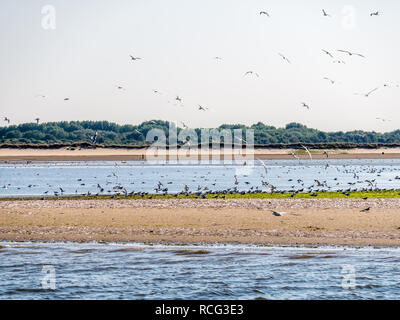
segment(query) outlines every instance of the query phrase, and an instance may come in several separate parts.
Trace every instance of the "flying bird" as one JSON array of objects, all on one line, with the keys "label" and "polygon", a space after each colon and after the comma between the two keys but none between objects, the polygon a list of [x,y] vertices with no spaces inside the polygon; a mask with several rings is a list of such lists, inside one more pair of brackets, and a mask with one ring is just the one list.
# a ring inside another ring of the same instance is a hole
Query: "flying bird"
[{"label": "flying bird", "polygon": [[182,102],[182,99],[178,96],[174,99],[177,101]]},{"label": "flying bird", "polygon": [[259,77],[258,73],[256,73],[253,71],[247,71],[244,75],[244,76],[252,74],[257,75],[255,76]]},{"label": "flying bird", "polygon": [[137,60],[141,60],[143,58],[137,57],[133,57],[135,56],[130,55],[131,60],[133,61]]},{"label": "flying bird", "polygon": [[121,86],[120,86],[115,87],[119,90],[125,90],[125,88]]},{"label": "flying bird", "polygon": [[221,57],[217,56],[213,58],[216,60],[223,60]]},{"label": "flying bird", "polygon": [[203,107],[200,105],[198,105],[199,108],[197,109],[201,111],[205,111],[209,108],[206,107]]},{"label": "flying bird", "polygon": [[302,107],[304,107],[308,109],[309,111],[310,107],[310,106],[303,102],[301,103],[302,105]]},{"label": "flying bird", "polygon": [[365,94],[360,94],[356,93],[355,95],[362,95],[368,98],[370,95],[371,94],[380,88],[378,87],[374,89]]},{"label": "flying bird", "polygon": [[333,84],[335,83],[335,81],[327,77],[325,77],[322,79],[330,81],[332,85]]},{"label": "flying bird", "polygon": [[270,17],[269,13],[265,11],[260,11],[259,14],[262,15],[267,15],[265,16]]},{"label": "flying bird", "polygon": [[69,98],[64,98],[64,101],[69,101],[71,99]]},{"label": "flying bird", "polygon": [[312,160],[312,156],[310,152],[306,146],[302,145],[301,145],[306,151],[308,154],[311,160]]},{"label": "flying bird", "polygon": [[369,15],[372,17],[373,16],[378,16],[379,15],[379,11],[375,12],[373,12]]},{"label": "flying bird", "polygon": [[365,58],[365,56],[361,54],[357,53],[355,53],[345,50],[336,50],[339,52],[345,53],[349,55],[349,56],[353,56],[354,55],[359,56]]},{"label": "flying bird", "polygon": [[280,56],[286,61],[289,63],[291,63],[289,59],[282,54],[280,53],[278,53],[279,55]]},{"label": "flying bird", "polygon": [[331,15],[330,15],[323,9],[322,8],[323,15],[326,17],[331,17]]},{"label": "flying bird", "polygon": [[322,49],[323,52],[328,55],[332,58],[335,58],[333,56],[329,51]]},{"label": "flying bird", "polygon": [[266,164],[262,160],[257,158],[257,159],[261,164],[264,168],[266,174],[268,174],[268,169]]}]

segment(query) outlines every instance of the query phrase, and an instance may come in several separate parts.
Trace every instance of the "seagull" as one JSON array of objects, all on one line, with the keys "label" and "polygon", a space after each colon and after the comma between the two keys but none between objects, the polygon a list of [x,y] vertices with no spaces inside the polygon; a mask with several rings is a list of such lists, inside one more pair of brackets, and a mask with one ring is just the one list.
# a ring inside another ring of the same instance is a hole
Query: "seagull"
[{"label": "seagull", "polygon": [[97,130],[94,135],[91,139],[92,139],[92,143],[96,143],[97,138],[98,134]]},{"label": "seagull", "polygon": [[346,53],[350,56],[356,55],[361,57],[365,58],[365,56],[361,54],[355,53],[345,50],[336,50],[339,52]]},{"label": "seagull", "polygon": [[188,128],[188,127],[184,122],[180,121],[184,128]]},{"label": "seagull", "polygon": [[267,15],[265,16],[270,17],[269,13],[265,11],[260,11],[259,14],[262,15]]},{"label": "seagull", "polygon": [[309,110],[310,109],[309,105],[305,104],[307,103],[302,102],[301,105],[302,103],[302,107],[304,107],[308,109]]},{"label": "seagull", "polygon": [[223,60],[221,57],[217,56],[213,58],[216,60]]},{"label": "seagull", "polygon": [[323,9],[322,8],[323,15],[326,17],[331,17],[331,15],[330,15]]},{"label": "seagull", "polygon": [[321,50],[332,58],[334,58],[332,54],[330,52],[323,49]]},{"label": "seagull", "polygon": [[379,11],[375,12],[373,12],[369,15],[372,17],[373,16],[378,16],[379,15]]},{"label": "seagull", "polygon": [[158,90],[154,89],[153,88],[153,93],[157,94],[161,94]]},{"label": "seagull", "polygon": [[40,118],[36,118],[35,120],[39,126]]},{"label": "seagull", "polygon": [[278,52],[279,56],[280,56],[286,61],[289,63],[291,63],[289,59],[284,56],[283,54],[279,53]]},{"label": "seagull", "polygon": [[262,160],[257,158],[257,159],[261,164],[264,168],[265,169],[265,173],[268,174],[268,170],[266,165]]},{"label": "seagull", "polygon": [[335,83],[335,81],[327,77],[325,77],[322,79],[330,81],[332,85],[333,84]]},{"label": "seagull", "polygon": [[370,97],[368,96],[380,88],[378,87],[374,89],[365,94],[360,94],[356,93],[355,95],[362,95],[366,97]]},{"label": "seagull", "polygon": [[137,60],[141,60],[143,58],[137,57],[133,57],[135,56],[130,55],[131,60],[133,61]]},{"label": "seagull", "polygon": [[346,64],[345,61],[341,60],[334,60],[333,63],[344,64]]},{"label": "seagull", "polygon": [[182,102],[182,99],[178,96],[174,99],[177,101]]},{"label": "seagull", "polygon": [[243,75],[245,76],[250,74],[254,74],[258,77],[260,76],[256,73],[252,71],[248,71]]},{"label": "seagull", "polygon": [[306,146],[302,145],[301,145],[306,151],[308,154],[311,160],[312,160],[312,156],[310,152]]},{"label": "seagull", "polygon": [[200,106],[202,105],[197,105],[199,106],[198,110],[206,111],[208,108],[204,107]]},{"label": "seagull", "polygon": [[292,157],[295,159],[299,160],[299,156],[298,158],[294,152],[291,152]]},{"label": "seagull", "polygon": [[119,90],[125,90],[125,88],[121,86],[120,86],[115,87]]}]

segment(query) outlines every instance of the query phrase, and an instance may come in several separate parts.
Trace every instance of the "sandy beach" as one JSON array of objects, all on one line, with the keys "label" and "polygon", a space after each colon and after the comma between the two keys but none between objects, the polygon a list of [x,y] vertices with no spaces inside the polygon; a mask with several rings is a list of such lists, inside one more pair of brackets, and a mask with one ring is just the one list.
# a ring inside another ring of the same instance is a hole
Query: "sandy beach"
[{"label": "sandy beach", "polygon": [[[169,199],[167,200],[44,200],[0,201],[0,240],[25,241],[97,241],[169,243],[191,244],[208,243],[279,244],[296,245],[319,245],[400,246],[400,199],[239,199],[231,200]],[[270,209],[286,213],[279,217],[273,215]],[[367,207],[372,208],[367,212],[359,212]]]},{"label": "sandy beach", "polygon": [[[140,160],[148,160],[155,159],[148,154],[146,149],[116,149],[106,148],[69,150],[66,148],[61,149],[0,149],[0,161],[103,161],[108,160],[117,161]],[[343,150],[339,149],[333,150],[327,150],[331,159],[381,159],[400,158],[400,148],[381,148],[379,149],[353,149]],[[291,153],[295,151],[300,159],[309,159],[308,155],[303,150],[283,149],[254,149],[254,157],[265,160],[276,160],[293,159]],[[179,159],[197,159],[200,157],[219,159],[224,159],[224,155],[216,152],[212,153],[198,153],[194,151],[190,154],[183,150],[168,152],[159,151],[157,157],[165,156],[166,159],[172,159],[179,156]],[[323,150],[311,150],[314,159],[324,159]],[[239,152],[236,151],[225,150],[225,157],[230,158]]]}]

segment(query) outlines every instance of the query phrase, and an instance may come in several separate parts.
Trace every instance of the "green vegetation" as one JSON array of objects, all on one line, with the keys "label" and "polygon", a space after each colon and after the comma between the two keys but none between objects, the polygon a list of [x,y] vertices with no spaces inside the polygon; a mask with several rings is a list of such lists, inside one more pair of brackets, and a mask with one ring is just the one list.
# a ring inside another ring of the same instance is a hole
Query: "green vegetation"
[{"label": "green vegetation", "polygon": [[[39,124],[33,123],[27,123],[0,127],[0,146],[5,147],[63,147],[67,146],[78,147],[92,147],[91,138],[97,131],[98,133],[96,145],[101,146],[119,147],[124,146],[144,146],[149,143],[144,140],[150,129],[160,129],[164,131],[168,140],[169,121],[154,120],[135,125],[120,125],[106,121],[90,121],[52,122]],[[316,148],[342,148],[361,147],[374,148],[382,146],[400,146],[400,130],[384,133],[358,131],[344,132],[324,132],[316,129],[312,129],[298,123],[291,123],[282,128],[277,128],[260,122],[251,126],[239,125],[222,125],[216,129],[242,129],[245,140],[244,129],[254,129],[254,142],[256,146],[260,145],[272,147],[283,147],[289,145],[298,145],[303,143]],[[200,138],[201,128],[195,129]],[[178,128],[178,134],[183,129]]]},{"label": "green vegetation", "polygon": [[[274,193],[246,193],[222,194],[224,193],[214,194],[209,193],[205,195],[205,199],[285,199],[329,199],[327,198],[336,199],[340,198],[353,199],[361,199],[368,198],[372,199],[381,198],[400,198],[400,190],[377,190],[373,191],[358,191],[345,194],[341,192],[326,192],[298,193],[292,197],[292,193],[287,192],[283,193],[278,192]],[[0,201],[40,200],[44,199],[49,200],[100,200],[113,199],[115,200],[128,199],[202,199],[202,197],[194,194],[184,195],[186,194],[179,194],[176,196],[172,194],[162,195],[164,194],[147,194],[145,195],[130,195],[126,196],[122,195],[116,195],[112,196],[106,195],[74,196],[69,196],[55,197],[51,196],[47,197],[29,197],[25,198],[21,197],[17,198],[0,198]]]}]

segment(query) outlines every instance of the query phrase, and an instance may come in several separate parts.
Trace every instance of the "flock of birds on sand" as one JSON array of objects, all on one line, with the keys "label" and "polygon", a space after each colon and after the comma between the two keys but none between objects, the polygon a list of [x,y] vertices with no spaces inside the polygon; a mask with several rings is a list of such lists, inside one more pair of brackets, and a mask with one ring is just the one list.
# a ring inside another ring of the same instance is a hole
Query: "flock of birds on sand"
[{"label": "flock of birds on sand", "polygon": [[[355,95],[360,95],[368,98],[372,94],[382,87],[395,87],[399,88],[399,84],[390,83],[386,83],[381,86],[378,86],[365,93],[355,93]],[[324,49],[322,49],[322,53],[323,53],[331,58],[333,63],[342,64],[346,64],[346,61],[341,58],[335,57],[332,52]],[[347,50],[339,49],[335,51],[349,57],[357,57],[366,59],[365,55]],[[172,103],[172,100],[178,105],[183,106],[183,100],[181,96],[177,95],[173,98],[168,100],[168,103]],[[244,77],[253,76],[259,78],[260,74],[253,70],[249,70],[244,73]],[[131,62],[137,62],[144,59],[141,57],[130,54],[129,58]],[[292,64],[292,61],[285,55],[279,52],[278,54],[285,63]],[[271,18],[271,14],[267,10],[259,11],[259,15]],[[197,110],[204,112],[211,109],[199,104],[197,106]],[[300,106],[310,111],[311,107],[307,102],[301,102]],[[370,13],[371,17],[381,16],[381,11],[374,11]],[[333,17],[324,9],[322,9],[322,16],[329,18]],[[329,81],[332,85],[338,82],[328,77],[323,77],[323,80]],[[158,95],[163,94],[158,90],[153,88],[153,93]],[[122,86],[117,84],[116,89],[119,90],[127,90]],[[43,98],[47,98],[47,95],[39,94],[35,97]],[[376,120],[385,122],[391,120],[384,119],[377,117]],[[10,124],[10,117],[4,117],[4,121]],[[217,56],[213,59],[222,61],[223,57]],[[186,124],[181,121],[183,128],[188,128]],[[65,97],[63,101],[70,101],[70,97]],[[39,124],[40,119],[36,117],[35,122]],[[91,137],[92,141],[95,141],[94,137]]]},{"label": "flock of birds on sand", "polygon": [[[169,195],[176,198],[181,197],[188,197],[200,199],[212,198],[217,199],[226,199],[227,195],[239,194],[272,193],[289,194],[291,198],[295,198],[298,194],[306,194],[317,198],[319,194],[333,191],[341,193],[348,197],[354,192],[384,190],[379,188],[378,184],[400,181],[400,168],[396,166],[384,166],[380,167],[343,165],[308,166],[299,165],[289,166],[283,166],[276,162],[274,167],[268,166],[264,161],[257,159],[262,166],[255,166],[256,170],[249,174],[233,175],[233,185],[229,188],[229,176],[234,168],[224,165],[225,172],[219,171],[213,174],[210,168],[198,169],[187,171],[182,168],[176,168],[174,173],[172,167],[168,171],[155,169],[149,174],[140,170],[139,176],[129,169],[128,175],[119,170],[127,162],[115,163],[113,171],[100,173],[101,177],[95,175],[92,179],[88,177],[84,178],[70,177],[68,187],[55,187],[53,183],[46,183],[47,191],[43,192],[43,198],[53,194],[57,197],[70,195],[91,196],[109,195],[111,198],[137,196],[151,200],[157,194],[165,196]],[[29,184],[27,188],[43,188],[43,185]],[[5,184],[2,189],[8,189],[12,184]],[[324,180],[311,175],[322,176],[328,178]],[[317,170],[307,174],[304,170],[312,170]],[[400,190],[392,188],[387,190],[400,192]],[[282,185],[279,189],[274,181]],[[78,188],[72,193],[70,188]],[[34,176],[40,176],[39,171]],[[14,186],[19,191],[21,187]],[[58,175],[65,175],[61,171]],[[182,184],[181,191],[177,191]],[[89,190],[82,193],[82,189]],[[257,168],[264,169],[260,172]],[[59,178],[53,175],[57,181]]]}]

